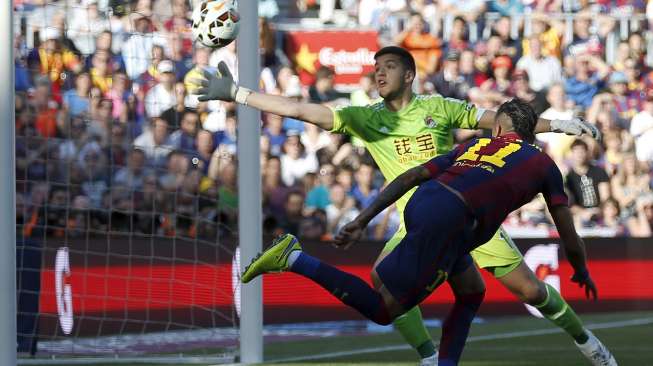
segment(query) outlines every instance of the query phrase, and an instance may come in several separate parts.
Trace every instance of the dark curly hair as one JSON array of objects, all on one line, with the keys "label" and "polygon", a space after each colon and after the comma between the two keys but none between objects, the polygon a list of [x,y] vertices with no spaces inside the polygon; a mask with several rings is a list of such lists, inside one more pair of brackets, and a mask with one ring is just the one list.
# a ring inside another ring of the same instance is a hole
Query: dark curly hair
[{"label": "dark curly hair", "polygon": [[534,132],[538,119],[538,117],[531,105],[517,98],[511,100],[502,104],[497,111],[497,117],[503,114],[510,118],[514,129],[524,140],[532,143],[535,139]]}]

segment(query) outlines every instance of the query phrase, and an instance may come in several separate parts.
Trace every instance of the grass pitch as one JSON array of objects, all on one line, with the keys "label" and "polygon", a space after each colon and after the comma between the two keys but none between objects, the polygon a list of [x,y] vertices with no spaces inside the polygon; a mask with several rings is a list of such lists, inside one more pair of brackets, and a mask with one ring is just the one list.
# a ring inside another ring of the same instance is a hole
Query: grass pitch
[{"label": "grass pitch", "polygon": [[[556,366],[589,365],[575,346],[572,339],[547,321],[529,317],[511,317],[507,318],[489,319],[484,323],[473,325],[461,362],[459,366]],[[363,366],[380,365],[413,366],[418,364],[417,356],[404,342],[397,332],[362,336],[348,336],[328,337],[298,341],[281,341],[265,344],[265,365],[288,366],[304,365],[317,366],[335,365],[340,366]],[[609,348],[615,356],[620,366],[646,366],[653,365],[653,347],[650,342],[653,337],[653,312],[640,312],[591,315],[580,315],[585,323]],[[430,330],[435,340],[439,339],[441,329],[434,327]],[[135,363],[128,366],[158,366],[163,364],[151,364]],[[107,366],[116,364],[98,363],[94,366]]]}]

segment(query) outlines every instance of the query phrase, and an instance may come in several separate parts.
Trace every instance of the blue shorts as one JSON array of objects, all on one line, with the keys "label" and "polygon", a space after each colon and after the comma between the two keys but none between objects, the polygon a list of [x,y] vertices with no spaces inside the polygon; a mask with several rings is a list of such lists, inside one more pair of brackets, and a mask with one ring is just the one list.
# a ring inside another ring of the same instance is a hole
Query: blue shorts
[{"label": "blue shorts", "polygon": [[422,184],[412,196],[407,204],[404,214],[407,233],[402,240],[377,266],[376,271],[384,285],[393,296],[405,309],[409,309],[420,303],[451,275],[462,272],[473,264],[467,243],[472,242],[473,225],[475,220],[462,200],[436,181],[430,181]]}]

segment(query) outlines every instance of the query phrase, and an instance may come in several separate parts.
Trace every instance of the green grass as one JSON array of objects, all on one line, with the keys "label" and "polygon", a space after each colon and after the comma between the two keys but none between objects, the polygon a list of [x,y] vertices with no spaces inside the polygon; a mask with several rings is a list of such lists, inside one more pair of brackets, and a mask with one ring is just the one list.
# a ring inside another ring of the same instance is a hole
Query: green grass
[{"label": "green grass", "polygon": [[[460,366],[545,366],[587,365],[570,338],[565,334],[560,333],[536,335],[510,333],[540,330],[544,332],[556,332],[556,328],[546,321],[528,317],[515,317],[490,320],[483,324],[474,324]],[[410,349],[401,349],[405,344],[397,332],[364,336],[333,337],[289,342],[277,342],[265,344],[266,365],[289,366],[303,365],[318,366],[335,365],[339,366],[390,365],[417,365],[417,355]],[[614,326],[608,329],[596,329],[592,331],[611,349],[621,366],[635,365],[640,366],[653,365],[653,348],[650,343],[653,338],[653,312],[642,312],[594,315],[583,315],[586,324],[602,324],[641,319],[649,319],[648,325]],[[310,361],[306,359],[282,363],[273,362],[291,358],[320,355],[350,351],[348,355],[327,357]],[[394,347],[391,351],[360,352],[364,349]],[[440,329],[430,329],[435,340],[439,338]],[[497,339],[497,335],[505,335],[505,339]],[[111,364],[95,364],[95,366],[108,366]],[[144,364],[132,364],[136,366],[148,366]],[[482,339],[483,335],[490,339]]]}]

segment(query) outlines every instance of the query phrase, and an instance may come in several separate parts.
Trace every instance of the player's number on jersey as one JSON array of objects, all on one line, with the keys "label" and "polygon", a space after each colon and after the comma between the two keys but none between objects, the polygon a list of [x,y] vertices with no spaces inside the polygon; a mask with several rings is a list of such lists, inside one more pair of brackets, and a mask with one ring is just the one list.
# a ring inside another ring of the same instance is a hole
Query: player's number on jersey
[{"label": "player's number on jersey", "polygon": [[463,154],[456,159],[457,161],[464,160],[487,162],[500,168],[505,165],[504,159],[509,155],[517,151],[521,148],[521,145],[516,143],[509,143],[491,155],[482,155],[478,153],[482,148],[488,145],[492,140],[488,138],[481,138],[476,144],[471,147]]}]

